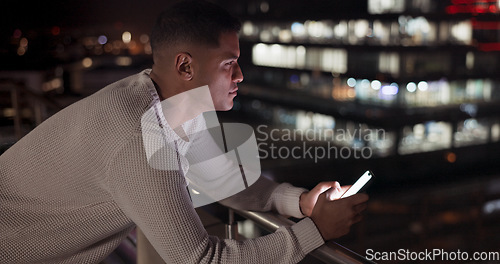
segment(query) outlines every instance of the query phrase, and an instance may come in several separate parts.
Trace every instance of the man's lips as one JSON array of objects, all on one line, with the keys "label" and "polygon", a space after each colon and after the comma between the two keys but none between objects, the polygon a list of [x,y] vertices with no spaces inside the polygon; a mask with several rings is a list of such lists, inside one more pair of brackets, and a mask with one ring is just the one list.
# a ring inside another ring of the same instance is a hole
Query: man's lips
[{"label": "man's lips", "polygon": [[238,87],[235,88],[229,92],[231,94],[236,93],[238,91]]}]

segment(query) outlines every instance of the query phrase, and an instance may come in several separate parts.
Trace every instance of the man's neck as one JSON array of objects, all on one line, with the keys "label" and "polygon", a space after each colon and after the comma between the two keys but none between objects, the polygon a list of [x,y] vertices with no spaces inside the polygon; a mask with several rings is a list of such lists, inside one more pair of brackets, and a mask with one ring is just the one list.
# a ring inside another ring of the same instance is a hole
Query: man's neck
[{"label": "man's neck", "polygon": [[151,71],[149,75],[155,85],[155,87],[159,96],[162,101],[168,98],[184,92],[192,88],[187,87],[182,83],[174,76],[170,76],[167,70],[163,69],[161,66],[154,64]]},{"label": "man's neck", "polygon": [[168,123],[172,129],[176,129],[186,122],[193,119],[204,112],[215,111],[215,109],[208,86],[197,87],[197,88],[186,90],[179,89],[175,84],[175,78],[172,78],[172,85],[167,86],[167,80],[155,73],[153,67],[153,71],[149,73],[161,101],[162,109],[164,115]]}]

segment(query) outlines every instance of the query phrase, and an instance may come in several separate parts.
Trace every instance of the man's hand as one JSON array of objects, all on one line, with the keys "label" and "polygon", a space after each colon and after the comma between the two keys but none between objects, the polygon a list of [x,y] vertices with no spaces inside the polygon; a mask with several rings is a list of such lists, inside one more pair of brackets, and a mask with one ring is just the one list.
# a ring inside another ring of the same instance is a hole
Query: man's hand
[{"label": "man's hand", "polygon": [[322,182],[315,186],[311,191],[302,193],[300,197],[299,203],[301,212],[307,216],[311,216],[314,207],[318,198],[322,193],[326,192],[327,199],[331,200],[338,199],[344,193],[349,189],[350,185],[341,187],[339,183],[335,181],[330,182]]},{"label": "man's hand", "polygon": [[359,222],[362,219],[361,212],[366,209],[366,203],[369,197],[365,194],[360,193],[349,197],[341,199],[333,200],[327,198],[327,193],[323,192],[319,196],[310,217],[317,227],[320,233],[325,241],[340,237],[348,233],[352,224]]}]

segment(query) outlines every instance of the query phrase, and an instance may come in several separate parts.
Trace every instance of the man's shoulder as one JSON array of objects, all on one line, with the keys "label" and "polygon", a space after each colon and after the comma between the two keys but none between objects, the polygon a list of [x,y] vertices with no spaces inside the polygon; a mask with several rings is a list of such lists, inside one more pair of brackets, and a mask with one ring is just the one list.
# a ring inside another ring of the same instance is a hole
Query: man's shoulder
[{"label": "man's shoulder", "polygon": [[117,81],[105,87],[96,93],[82,100],[83,107],[86,107],[97,115],[103,114],[109,118],[114,119],[118,119],[123,122],[134,123],[140,123],[141,116],[154,104],[155,98],[150,90],[155,88],[149,76],[149,72],[146,70]]},{"label": "man's shoulder", "polygon": [[129,98],[133,99],[134,96],[142,98],[143,97],[150,97],[151,94],[149,89],[154,86],[149,76],[150,69],[146,69],[136,74],[126,77],[108,85],[92,95],[87,98],[91,99],[95,99],[105,97],[114,97],[117,99],[125,99]]}]

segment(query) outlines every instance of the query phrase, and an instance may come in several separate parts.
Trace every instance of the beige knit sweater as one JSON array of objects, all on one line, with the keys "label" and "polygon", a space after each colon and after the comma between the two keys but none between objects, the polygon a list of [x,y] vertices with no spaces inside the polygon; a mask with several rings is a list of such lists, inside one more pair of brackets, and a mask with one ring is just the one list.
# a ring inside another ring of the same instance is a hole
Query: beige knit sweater
[{"label": "beige knit sweater", "polygon": [[[208,235],[194,209],[187,190],[185,178],[177,171],[157,170],[148,165],[141,134],[141,116],[159,101],[149,74],[149,69],[108,86],[96,93],[64,109],[44,122],[0,156],[0,263],[98,263],[114,250],[135,226],[139,226],[164,260],[169,263],[294,263],[299,261],[308,253],[324,243],[315,225],[308,217],[289,228],[281,228],[273,234],[245,241],[223,240]],[[250,210],[275,210],[283,214],[301,216],[297,202],[302,189],[286,184],[275,184],[260,180],[248,189],[224,201],[227,205]]]}]

